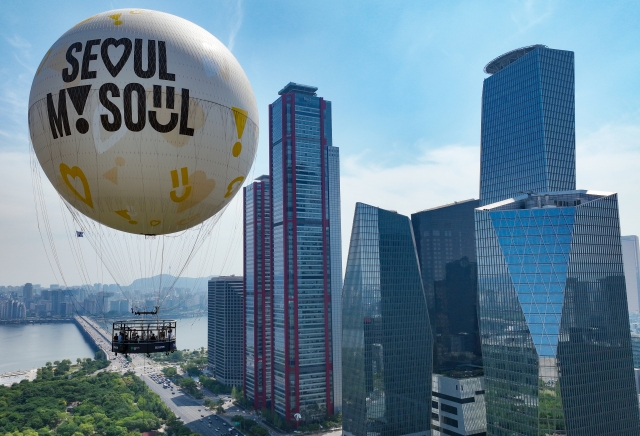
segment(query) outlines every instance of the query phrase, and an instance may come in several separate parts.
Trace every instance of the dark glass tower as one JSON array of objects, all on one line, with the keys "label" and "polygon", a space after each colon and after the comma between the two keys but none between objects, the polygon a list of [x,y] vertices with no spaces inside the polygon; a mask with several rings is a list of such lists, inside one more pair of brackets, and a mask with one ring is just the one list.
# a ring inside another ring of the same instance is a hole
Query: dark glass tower
[{"label": "dark glass tower", "polygon": [[272,324],[271,243],[271,205],[269,176],[263,175],[244,189],[244,290],[245,312],[245,356],[244,393],[256,409],[270,407],[272,392]]},{"label": "dark glass tower", "polygon": [[472,199],[429,209],[413,214],[411,218],[425,291],[433,335],[432,434],[436,436],[449,434],[470,435],[485,435],[486,429],[481,343],[477,315],[477,269],[475,243],[474,209],[479,206],[479,201]]},{"label": "dark glass tower", "polygon": [[574,52],[550,49],[540,44],[512,51],[497,58],[485,67],[485,72],[492,75],[484,80],[482,102],[480,202],[484,205],[507,199],[521,192],[536,191],[556,191],[576,189],[575,164]]},{"label": "dark glass tower", "polygon": [[243,298],[243,277],[235,276],[221,276],[210,279],[208,283],[208,363],[216,379],[226,385],[239,387],[243,386],[244,361]]},{"label": "dark glass tower", "polygon": [[487,435],[562,435],[581,436],[604,435],[639,435],[640,423],[634,376],[616,194],[590,191],[565,191],[535,195],[527,194],[476,209],[476,230],[480,317],[486,389]]},{"label": "dark glass tower", "polygon": [[411,214],[411,218],[428,306],[432,330],[434,334],[434,373],[461,376],[465,373],[469,376],[482,375],[482,361],[477,316],[477,271],[475,245],[474,209],[479,206],[478,200],[467,200]]},{"label": "dark glass tower", "polygon": [[343,382],[343,434],[349,436],[393,436],[408,435],[423,436],[430,435],[431,407],[431,366],[432,344],[429,319],[410,221],[408,217],[357,202],[355,212],[343,291],[343,339],[342,348],[344,377]]},{"label": "dark glass tower", "polygon": [[280,96],[269,108],[270,173],[272,185],[273,289],[273,317],[274,339],[273,364],[273,408],[289,422],[295,422],[295,414],[299,413],[306,422],[340,411],[342,401],[341,340],[341,301],[342,275],[340,221],[339,157],[337,148],[332,145],[331,122],[331,103],[316,95],[317,88],[290,82],[279,92]]}]

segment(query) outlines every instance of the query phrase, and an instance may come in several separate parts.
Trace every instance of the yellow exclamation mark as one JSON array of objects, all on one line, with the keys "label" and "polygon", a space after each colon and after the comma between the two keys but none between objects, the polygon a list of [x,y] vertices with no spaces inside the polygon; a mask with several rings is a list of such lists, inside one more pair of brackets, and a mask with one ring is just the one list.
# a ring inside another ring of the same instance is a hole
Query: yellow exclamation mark
[{"label": "yellow exclamation mark", "polygon": [[233,145],[232,150],[232,156],[237,157],[241,154],[242,148],[242,143],[239,141],[242,137],[246,123],[248,112],[244,110],[240,109],[236,107],[232,107],[232,111],[234,115],[236,127],[237,132],[239,140]]}]

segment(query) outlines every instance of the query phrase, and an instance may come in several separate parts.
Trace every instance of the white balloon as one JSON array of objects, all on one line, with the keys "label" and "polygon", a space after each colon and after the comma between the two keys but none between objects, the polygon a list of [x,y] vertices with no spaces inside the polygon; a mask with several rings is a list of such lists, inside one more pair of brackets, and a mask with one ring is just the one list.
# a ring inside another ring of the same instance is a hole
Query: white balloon
[{"label": "white balloon", "polygon": [[188,21],[172,15],[151,10],[121,9],[95,15],[79,23],[58,39],[44,57],[34,77],[29,100],[29,128],[35,153],[47,177],[66,201],[83,214],[109,227],[130,233],[159,235],[180,231],[197,225],[220,211],[240,189],[254,161],[258,137],[258,112],[250,83],[238,62],[225,46],[207,31]]}]

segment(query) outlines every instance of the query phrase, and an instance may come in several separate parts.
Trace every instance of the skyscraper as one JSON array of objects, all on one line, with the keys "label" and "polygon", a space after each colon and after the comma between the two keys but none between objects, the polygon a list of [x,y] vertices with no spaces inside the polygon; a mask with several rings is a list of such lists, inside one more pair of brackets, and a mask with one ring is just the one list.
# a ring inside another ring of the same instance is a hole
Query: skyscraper
[{"label": "skyscraper", "polygon": [[32,283],[26,283],[23,288],[23,300],[27,305],[29,301],[33,299],[33,287]]},{"label": "skyscraper", "polygon": [[538,45],[512,51],[494,60],[485,67],[485,72],[493,75],[484,81],[483,96],[481,173],[481,206],[475,212],[478,271],[479,316],[485,379],[488,435],[638,435],[640,423],[634,378],[616,194],[575,189],[574,69],[572,52],[556,50]]},{"label": "skyscraper", "polygon": [[484,80],[482,101],[480,203],[484,205],[509,198],[521,192],[534,191],[558,191],[575,189],[575,135],[574,52],[550,49],[543,45],[535,45],[511,51],[491,61],[485,68],[485,72],[492,75]]},{"label": "skyscraper", "polygon": [[621,236],[623,263],[624,261],[624,269],[627,292],[627,299],[630,312],[640,312],[640,252],[638,236],[633,235]]},{"label": "skyscraper", "polygon": [[411,218],[433,334],[433,393],[432,427],[434,435],[455,433],[464,436],[485,434],[486,428],[481,344],[477,314],[477,271],[475,237],[474,210],[480,202],[472,199],[429,209],[413,214]]},{"label": "skyscraper", "polygon": [[259,177],[250,185],[244,188],[244,260],[245,342],[245,366],[244,393],[256,409],[270,407],[272,394],[272,327],[271,234],[271,205],[269,176],[264,175]]},{"label": "skyscraper", "polygon": [[431,434],[431,374],[432,340],[429,318],[410,221],[406,216],[357,202],[354,218],[343,292],[343,370],[345,374],[343,384],[343,434],[349,436],[369,436],[374,435],[397,436],[403,435],[424,436]]},{"label": "skyscraper", "polygon": [[619,229],[617,194],[572,190],[535,195],[525,194],[476,209],[476,233],[480,314],[486,393],[488,435],[639,435],[640,421],[635,385]]},{"label": "skyscraper", "polygon": [[243,277],[233,276],[212,277],[208,283],[208,363],[216,379],[226,385],[239,387],[243,386],[244,358],[243,281]]},{"label": "skyscraper", "polygon": [[340,217],[339,161],[338,147],[333,147],[331,129],[331,103],[316,95],[317,87],[289,83],[279,92],[280,96],[269,108],[270,173],[272,186],[273,289],[274,367],[274,409],[291,423],[295,414],[299,412],[304,420],[320,409],[331,415],[341,409],[341,291],[342,283]]}]

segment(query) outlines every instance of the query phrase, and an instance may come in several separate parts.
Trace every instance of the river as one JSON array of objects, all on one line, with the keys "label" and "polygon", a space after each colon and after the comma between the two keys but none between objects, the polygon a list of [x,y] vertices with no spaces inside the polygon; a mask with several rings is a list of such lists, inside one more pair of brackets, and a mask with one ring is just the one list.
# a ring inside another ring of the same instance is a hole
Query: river
[{"label": "river", "polygon": [[[57,360],[68,359],[74,361],[78,358],[93,357],[95,352],[92,347],[83,337],[75,324],[69,323],[34,324],[12,325],[0,325],[0,374],[10,372],[35,368],[44,366],[47,361],[53,362]],[[178,319],[178,337],[177,341],[178,349],[194,349],[207,346],[207,317],[193,318]]]}]

